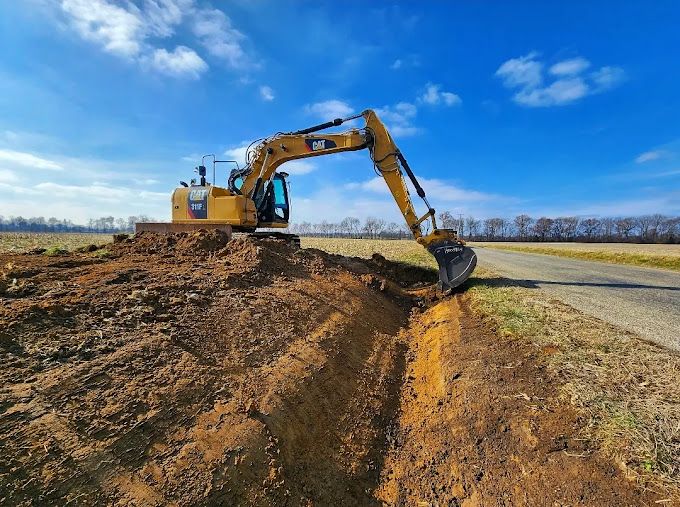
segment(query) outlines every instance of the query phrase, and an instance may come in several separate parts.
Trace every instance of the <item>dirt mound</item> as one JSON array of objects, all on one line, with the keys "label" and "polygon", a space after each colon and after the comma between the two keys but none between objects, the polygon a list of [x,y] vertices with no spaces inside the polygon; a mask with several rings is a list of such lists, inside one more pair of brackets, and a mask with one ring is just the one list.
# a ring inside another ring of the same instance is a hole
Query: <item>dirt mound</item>
[{"label": "dirt mound", "polygon": [[[216,505],[376,505],[383,501],[399,503],[493,503],[507,497],[525,504],[514,484],[535,492],[548,477],[532,471],[553,452],[541,443],[556,431],[532,427],[533,411],[516,408],[515,388],[533,399],[551,391],[515,382],[498,391],[504,372],[518,371],[525,380],[538,360],[493,346],[492,334],[477,344],[477,335],[470,335],[470,348],[449,348],[461,334],[458,316],[446,300],[413,321],[413,331],[407,332],[413,302],[386,289],[394,285],[423,284],[429,274],[377,259],[347,259],[299,248],[284,239],[238,237],[227,243],[221,233],[205,231],[164,236],[146,233],[111,244],[109,258],[87,251],[57,258],[38,255],[0,256],[0,422],[0,504]],[[582,486],[525,498],[576,503],[638,502],[614,470],[610,476],[568,477]],[[524,362],[524,369],[504,370],[503,356]],[[504,423],[517,440],[492,439]],[[437,330],[440,345],[432,348],[431,330]],[[570,418],[559,430],[574,433]],[[472,379],[461,392],[454,381]],[[387,274],[405,278],[375,283]],[[566,451],[580,450],[569,439]],[[626,492],[613,495],[612,484]],[[491,371],[487,376],[474,376],[475,371]],[[573,471],[581,458],[570,458]],[[586,470],[601,470],[595,461]]]},{"label": "dirt mound", "polygon": [[200,233],[165,236],[142,234],[110,246],[113,256],[104,260],[79,252],[65,258],[11,256],[11,268],[3,272],[4,285],[32,287],[30,294],[1,294],[0,331],[0,451],[6,458],[0,466],[0,503],[105,503],[117,504],[274,503],[317,501],[328,505],[340,497],[354,503],[365,503],[378,479],[385,429],[396,408],[404,351],[395,337],[407,321],[407,309],[322,254],[295,248],[283,240],[238,238],[228,243],[220,233]]},{"label": "dirt mound", "polygon": [[151,232],[140,232],[131,237],[118,236],[113,246],[113,251],[119,254],[140,253],[188,255],[214,252],[225,247],[229,241],[229,236],[226,232],[219,230],[202,230],[192,232],[183,232],[171,234],[159,234]]}]

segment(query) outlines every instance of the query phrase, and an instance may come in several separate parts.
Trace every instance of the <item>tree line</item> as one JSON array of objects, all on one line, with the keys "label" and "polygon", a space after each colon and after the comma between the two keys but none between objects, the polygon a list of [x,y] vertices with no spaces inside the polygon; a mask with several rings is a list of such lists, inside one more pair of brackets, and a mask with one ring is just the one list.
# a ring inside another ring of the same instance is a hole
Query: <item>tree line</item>
[{"label": "tree line", "polygon": [[134,223],[139,222],[154,221],[149,217],[141,215],[139,216],[130,216],[127,218],[118,218],[111,216],[102,217],[95,219],[89,219],[86,225],[76,224],[70,220],[62,220],[52,217],[46,219],[43,217],[37,217],[25,218],[21,216],[0,217],[0,231],[11,232],[33,232],[70,233],[107,233],[134,232]]},{"label": "tree line", "polygon": [[[472,216],[464,217],[460,216],[456,217],[446,210],[437,215],[438,227],[457,230],[461,238],[473,241],[549,241],[671,243],[680,243],[680,217],[656,214],[628,217],[583,218],[574,216],[544,217],[535,218],[523,213],[511,219],[502,217],[479,219]],[[355,217],[348,217],[336,223],[322,221],[317,223],[303,222],[289,226],[290,232],[303,236],[400,239],[411,236],[407,226],[369,216],[363,223]]]},{"label": "tree line", "polygon": [[[625,217],[586,218],[571,216],[535,218],[523,213],[511,219],[501,217],[480,219],[471,216],[461,217],[444,210],[436,216],[439,227],[457,230],[462,238],[474,241],[558,241],[665,243],[680,243],[680,217],[659,214]],[[381,239],[399,239],[410,238],[411,234],[405,223],[390,222],[376,217],[368,217],[363,221],[355,217],[347,217],[338,222],[321,221],[316,223],[309,222],[291,223],[288,232],[304,236]],[[69,232],[106,233],[133,232],[135,222],[155,221],[149,217],[142,215],[123,218],[108,216],[88,220],[87,224],[76,224],[69,220],[39,217],[25,218],[20,216],[0,217],[0,231],[23,232]]]}]

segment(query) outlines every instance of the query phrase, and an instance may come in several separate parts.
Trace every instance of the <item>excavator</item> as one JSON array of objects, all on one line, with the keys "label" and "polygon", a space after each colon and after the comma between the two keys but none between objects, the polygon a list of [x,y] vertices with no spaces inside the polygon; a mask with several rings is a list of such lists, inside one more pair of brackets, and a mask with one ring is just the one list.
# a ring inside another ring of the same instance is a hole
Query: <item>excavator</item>
[{"label": "excavator", "polygon": [[[386,127],[373,110],[367,110],[359,114],[330,121],[304,129],[285,133],[280,132],[252,143],[247,151],[246,165],[231,170],[226,188],[215,185],[215,163],[220,162],[213,157],[213,184],[206,181],[206,167],[202,164],[196,168],[200,179],[189,184],[184,182],[172,193],[172,223],[136,223],[136,231],[169,232],[215,229],[251,232],[263,228],[271,229],[286,228],[289,224],[291,206],[286,183],[287,173],[277,170],[288,161],[337,153],[367,149],[376,171],[385,181],[401,213],[416,241],[427,249],[438,262],[440,288],[447,292],[462,284],[470,276],[476,265],[476,254],[458,236],[457,231],[437,227],[435,212],[404,156],[397,147]],[[417,215],[404,178],[404,172],[428,210],[421,216]],[[355,120],[363,118],[364,126],[343,132],[315,133]]]}]

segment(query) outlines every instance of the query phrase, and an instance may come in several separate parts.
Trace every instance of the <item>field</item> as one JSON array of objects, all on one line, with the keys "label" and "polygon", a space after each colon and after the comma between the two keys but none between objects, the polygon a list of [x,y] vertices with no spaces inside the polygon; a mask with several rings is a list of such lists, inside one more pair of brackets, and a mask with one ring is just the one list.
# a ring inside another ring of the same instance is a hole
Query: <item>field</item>
[{"label": "field", "polygon": [[42,248],[59,247],[68,250],[72,250],[92,244],[100,244],[112,242],[112,234],[99,234],[77,233],[60,234],[56,233],[20,233],[0,232],[0,252],[11,253],[19,253],[28,251],[35,248]]},{"label": "field", "polygon": [[0,255],[0,440],[0,504],[76,504],[437,505],[618,505],[667,504],[677,497],[680,364],[677,358],[531,290],[509,284],[480,268],[460,293],[442,299],[436,292],[434,262],[422,247],[411,241],[385,241],[302,239],[302,250],[282,241],[242,238],[228,242],[219,232],[161,237],[146,234],[90,251],[72,251],[83,245],[102,243],[103,238],[22,238],[23,250],[70,245],[71,251],[52,255],[4,253]]},{"label": "field", "polygon": [[509,242],[473,242],[473,246],[539,254],[553,255],[578,259],[660,268],[680,271],[680,245],[611,243],[573,243],[529,242],[525,243]]}]

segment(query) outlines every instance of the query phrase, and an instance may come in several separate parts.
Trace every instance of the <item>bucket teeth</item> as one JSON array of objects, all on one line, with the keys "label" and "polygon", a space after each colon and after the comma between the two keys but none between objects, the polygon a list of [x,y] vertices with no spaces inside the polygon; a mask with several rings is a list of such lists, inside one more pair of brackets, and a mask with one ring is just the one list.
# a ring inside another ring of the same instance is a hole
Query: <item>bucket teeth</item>
[{"label": "bucket teeth", "polygon": [[458,242],[451,240],[442,240],[428,246],[428,251],[436,258],[439,268],[439,276],[443,291],[450,290],[456,288],[467,280],[475,268],[477,261],[476,255],[472,249]]}]

